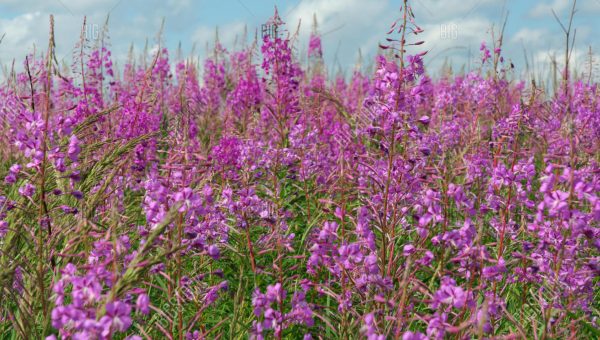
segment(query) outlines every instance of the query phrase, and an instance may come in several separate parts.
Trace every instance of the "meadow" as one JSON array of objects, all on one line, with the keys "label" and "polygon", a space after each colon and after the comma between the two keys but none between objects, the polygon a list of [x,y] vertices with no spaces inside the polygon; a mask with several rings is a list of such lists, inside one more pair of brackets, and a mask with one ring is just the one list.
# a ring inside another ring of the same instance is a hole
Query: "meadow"
[{"label": "meadow", "polygon": [[597,84],[566,69],[560,72],[555,89],[519,79],[502,55],[502,35],[481,44],[479,65],[470,72],[446,72],[433,78],[422,63],[427,50],[419,39],[422,32],[405,0],[399,18],[381,38],[388,38],[369,69],[350,70],[345,76],[327,72],[318,30],[311,35],[306,56],[299,56],[294,32],[277,32],[229,50],[216,41],[212,53],[200,63],[160,48],[149,57],[132,55],[127,64],[115,68],[107,40],[91,45],[83,35],[70,67],[57,63],[52,28],[47,48],[22,60],[22,71],[12,71],[0,86],[0,339],[373,339],[599,339],[600,226],[600,90]]}]

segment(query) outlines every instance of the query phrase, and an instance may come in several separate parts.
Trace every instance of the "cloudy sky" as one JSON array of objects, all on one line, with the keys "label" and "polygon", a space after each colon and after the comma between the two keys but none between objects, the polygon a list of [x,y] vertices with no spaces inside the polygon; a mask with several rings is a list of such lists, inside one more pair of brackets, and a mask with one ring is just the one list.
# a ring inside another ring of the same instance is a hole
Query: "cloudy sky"
[{"label": "cloudy sky", "polygon": [[[289,31],[295,31],[300,21],[300,40],[298,51],[303,53],[315,12],[323,38],[326,62],[330,69],[350,69],[356,64],[359,48],[366,60],[377,52],[378,42],[383,42],[389,25],[399,16],[400,0],[0,0],[0,64],[5,67],[15,61],[20,64],[27,53],[46,48],[49,28],[49,15],[54,14],[58,58],[68,61],[71,57],[73,48],[79,39],[83,18],[87,16],[86,36],[91,40],[95,40],[109,13],[110,42],[115,58],[123,60],[132,44],[137,52],[141,51],[147,40],[150,47],[155,46],[157,34],[164,18],[163,43],[173,51],[181,43],[183,54],[205,55],[207,43],[213,42],[217,26],[221,41],[229,47],[247,31],[249,39],[253,38],[256,31],[272,14],[276,5]],[[526,72],[525,54],[539,69],[543,68],[550,55],[563,56],[564,37],[552,14],[552,8],[562,20],[567,21],[571,0],[411,0],[418,25],[426,29],[421,38],[427,42],[417,48],[429,50],[427,62],[433,70],[447,60],[456,66],[477,67],[480,42],[491,40],[490,29],[501,26],[503,13],[509,13],[505,35],[505,56],[514,63],[520,72]],[[590,46],[596,55],[600,50],[599,40],[594,32],[599,32],[600,0],[578,0],[574,26],[577,30],[575,57],[583,69]]]}]

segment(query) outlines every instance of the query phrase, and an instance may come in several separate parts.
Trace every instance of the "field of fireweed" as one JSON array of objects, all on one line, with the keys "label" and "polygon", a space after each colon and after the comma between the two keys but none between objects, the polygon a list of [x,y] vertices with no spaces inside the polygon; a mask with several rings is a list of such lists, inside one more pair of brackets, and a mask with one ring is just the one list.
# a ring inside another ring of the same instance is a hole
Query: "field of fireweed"
[{"label": "field of fireweed", "polygon": [[103,43],[91,47],[82,37],[72,69],[57,64],[52,31],[46,52],[25,58],[22,72],[11,73],[0,89],[0,339],[160,339],[246,338],[367,339],[591,339],[599,337],[600,215],[600,98],[598,86],[563,71],[562,83],[553,91],[516,79],[501,55],[501,38],[481,45],[480,67],[474,72],[431,78],[423,68],[424,49],[411,10],[406,10],[383,38],[390,42],[373,62],[373,72],[356,71],[347,78],[326,75],[319,34],[311,36],[306,62],[300,63],[293,33],[267,37],[229,52],[217,43],[211,56],[201,66],[191,60],[173,61],[165,48],[149,59],[131,59],[120,72],[113,66],[110,50]]}]

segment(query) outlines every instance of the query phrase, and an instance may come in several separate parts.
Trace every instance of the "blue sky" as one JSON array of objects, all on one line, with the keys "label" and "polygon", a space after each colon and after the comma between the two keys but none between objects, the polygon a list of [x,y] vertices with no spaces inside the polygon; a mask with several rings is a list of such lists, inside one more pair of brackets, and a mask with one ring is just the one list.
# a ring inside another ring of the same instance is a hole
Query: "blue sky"
[{"label": "blue sky", "polygon": [[[110,12],[110,41],[116,60],[124,60],[131,44],[139,53],[148,39],[150,47],[156,46],[156,36],[164,17],[165,23],[163,37],[165,45],[173,51],[180,42],[186,56],[190,55],[195,45],[195,55],[204,56],[207,43],[214,41],[216,26],[223,44],[229,46],[247,30],[252,39],[257,28],[272,15],[274,6],[277,6],[290,31],[295,31],[301,19],[298,52],[303,54],[315,12],[323,38],[326,62],[331,70],[343,69],[350,70],[356,64],[359,48],[367,61],[377,52],[378,41],[383,43],[388,26],[399,16],[400,0],[162,0],[0,0],[0,36],[5,35],[0,45],[0,63],[6,67],[15,59],[19,64],[36,45],[38,50],[47,47],[49,14],[55,14],[58,58],[69,59],[78,40],[84,14],[88,17],[88,33],[92,40]],[[566,22],[571,0],[412,0],[412,4],[418,24],[426,30],[422,37],[427,42],[417,48],[430,50],[427,61],[433,71],[447,59],[456,68],[465,65],[476,68],[481,40],[490,41],[490,27],[499,28],[504,13],[509,12],[505,36],[505,57],[513,62],[521,73],[525,71],[524,49],[539,71],[547,68],[549,56],[555,53],[562,60],[564,39],[560,27],[553,18],[551,8]],[[579,0],[574,26],[578,30],[574,58],[580,70],[584,69],[589,45],[596,54],[600,49],[600,44],[594,33],[600,31],[600,22],[594,19],[600,16],[600,0]]]}]

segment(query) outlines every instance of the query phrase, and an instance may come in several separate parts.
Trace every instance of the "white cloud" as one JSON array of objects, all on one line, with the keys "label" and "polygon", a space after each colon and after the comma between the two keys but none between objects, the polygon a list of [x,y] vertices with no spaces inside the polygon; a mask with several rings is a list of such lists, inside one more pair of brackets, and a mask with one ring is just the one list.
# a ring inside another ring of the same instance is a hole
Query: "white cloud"
[{"label": "white cloud", "polygon": [[454,19],[455,20],[463,20],[477,15],[479,11],[491,6],[491,5],[502,6],[502,2],[495,0],[420,0],[413,2],[413,8],[418,20],[434,21]]},{"label": "white cloud", "polygon": [[44,1],[34,0],[3,0],[2,3],[6,6],[15,10],[26,11],[39,11],[49,13],[59,11],[74,15],[79,15],[90,14],[101,11],[105,13],[105,14],[125,0],[48,0]]},{"label": "white cloud", "polygon": [[[311,30],[313,13],[317,13],[320,32],[324,33],[342,26],[339,31],[323,37],[326,57],[330,63],[332,56],[331,50],[339,46],[338,56],[344,66],[353,66],[359,46],[365,55],[370,55],[377,50],[378,42],[384,42],[389,27],[401,14],[398,2],[383,1],[341,0],[304,0],[288,17],[288,21],[293,28],[298,20],[302,19],[301,43]],[[417,24],[426,31],[417,37],[410,37],[413,41],[424,40],[426,44],[410,48],[409,53],[432,50],[426,59],[434,59],[430,66],[433,70],[442,63],[445,57],[451,56],[457,64],[467,63],[468,49],[471,45],[475,55],[482,40],[489,40],[490,19],[483,16],[481,12],[492,7],[502,7],[497,0],[420,0],[412,2]],[[447,36],[443,36],[443,30],[446,30]]]},{"label": "white cloud", "polygon": [[447,58],[454,66],[461,66],[469,63],[469,55],[471,59],[477,59],[481,42],[490,40],[490,31],[491,25],[490,21],[482,17],[469,17],[471,18],[460,21],[447,20],[434,24],[429,24],[423,25],[424,33],[419,37],[426,42],[421,47],[429,51],[428,55],[424,59],[428,66],[433,72],[437,71]]},{"label": "white cloud", "polygon": [[[565,64],[565,54],[564,50],[558,49],[550,49],[548,50],[538,50],[533,53],[533,57],[530,62],[537,73],[542,74],[550,75],[553,69],[553,58],[556,63],[558,78],[560,78]],[[576,72],[577,74],[588,73],[589,65],[588,51],[583,48],[575,48],[572,52],[569,62],[570,67],[570,72]]]},{"label": "white cloud", "polygon": [[310,29],[312,24],[313,14],[317,13],[317,17],[322,33],[335,28],[343,24],[349,25],[346,29],[370,27],[380,19],[382,14],[385,13],[388,7],[388,1],[367,2],[360,0],[305,0],[285,18],[291,26],[295,27],[296,23],[301,19],[305,29]]},{"label": "white cloud", "polygon": [[[226,47],[232,47],[238,38],[238,42],[242,38],[246,25],[242,22],[234,22],[218,27],[218,34],[220,43]],[[194,31],[191,37],[193,43],[196,43],[198,48],[204,48],[206,44],[212,45],[215,40],[217,27],[201,26]]]},{"label": "white cloud", "polygon": [[289,30],[295,31],[299,21],[301,21],[299,36],[299,43],[302,51],[307,43],[308,37],[312,29],[313,15],[317,14],[318,27],[321,34],[326,59],[331,65],[340,63],[342,67],[352,67],[356,59],[359,47],[366,53],[376,50],[378,41],[384,40],[387,28],[399,14],[399,10],[389,11],[390,4],[389,0],[379,1],[347,0],[304,0],[291,13],[283,18],[287,23]]},{"label": "white cloud", "polygon": [[40,36],[40,32],[34,28],[36,24],[43,20],[44,15],[40,12],[32,12],[17,16],[11,19],[0,19],[0,33],[5,35],[0,47],[0,62],[5,63],[9,63],[13,58],[17,58],[19,63],[24,58],[26,54],[32,51],[32,45],[35,36]]},{"label": "white cloud", "polygon": [[335,46],[339,40],[346,41],[352,41],[355,46],[359,46],[370,38],[364,33],[371,32],[377,32],[379,27],[384,28],[391,23],[393,17],[390,16],[388,10],[388,1],[367,2],[360,0],[305,0],[284,19],[287,21],[289,29],[294,32],[299,22],[301,22],[300,33],[300,38],[306,38],[310,33],[312,29],[313,19],[313,14],[317,15],[318,26],[319,30],[323,36],[325,46]]},{"label": "white cloud", "polygon": [[567,0],[555,0],[551,2],[547,1],[543,1],[532,8],[529,14],[533,17],[537,18],[540,17],[552,17],[552,9],[559,15],[571,5],[571,1]]},{"label": "white cloud", "polygon": [[528,46],[536,46],[540,44],[548,41],[551,34],[547,29],[531,28],[525,27],[516,32],[511,38],[512,42],[520,44],[524,44]]},{"label": "white cloud", "polygon": [[192,4],[192,0],[166,0],[168,7],[172,13],[181,13],[181,12],[190,8]]},{"label": "white cloud", "polygon": [[[573,0],[542,0],[532,7],[528,14],[534,18],[549,18],[553,20],[552,10],[563,20],[568,20],[568,16],[573,4]],[[590,15],[600,12],[600,0],[577,0],[575,20],[579,17]]]},{"label": "white cloud", "polygon": [[582,3],[578,3],[578,9],[581,11],[585,11],[585,13],[591,14],[600,12],[600,1],[598,0],[583,0]]}]

